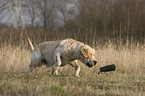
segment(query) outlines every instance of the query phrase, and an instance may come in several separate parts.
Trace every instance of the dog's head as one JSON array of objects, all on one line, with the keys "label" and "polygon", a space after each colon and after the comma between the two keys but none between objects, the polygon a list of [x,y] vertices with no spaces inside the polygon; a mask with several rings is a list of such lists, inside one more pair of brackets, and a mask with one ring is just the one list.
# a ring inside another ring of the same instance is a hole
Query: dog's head
[{"label": "dog's head", "polygon": [[91,46],[85,45],[81,47],[80,52],[81,56],[80,54],[80,61],[86,65],[86,66],[91,67],[95,66],[97,64],[97,60],[95,58],[95,50],[90,47]]}]

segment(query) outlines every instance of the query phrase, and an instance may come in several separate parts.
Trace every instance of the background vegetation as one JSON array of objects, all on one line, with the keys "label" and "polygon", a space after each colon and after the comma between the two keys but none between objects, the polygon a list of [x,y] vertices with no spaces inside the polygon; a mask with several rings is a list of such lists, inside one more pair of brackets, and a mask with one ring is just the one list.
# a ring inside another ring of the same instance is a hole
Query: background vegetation
[{"label": "background vegetation", "polygon": [[[96,39],[95,37],[90,39],[87,35],[83,35],[80,33],[71,33],[63,32],[60,34],[56,32],[49,32],[49,34],[44,35],[45,32],[39,30],[39,32],[36,31],[22,32],[22,30],[10,30],[12,34],[8,35],[9,31],[4,29],[1,34],[3,42],[0,46],[0,86],[0,95],[16,96],[16,95],[20,96],[27,95],[31,96],[35,95],[54,96],[58,95],[61,96],[82,96],[80,95],[89,96],[96,96],[100,95],[105,96],[114,96],[118,95],[120,96],[124,95],[135,96],[144,96],[145,92],[145,74],[144,76],[145,70],[145,44],[137,42],[131,42],[127,40],[129,43],[124,43],[116,38],[117,42],[113,42],[112,39],[104,38]],[[34,70],[31,76],[28,75],[28,68],[30,61],[31,53],[26,40],[27,35],[33,40],[33,44],[35,45],[42,41],[51,40],[58,40],[70,37],[83,41],[91,46],[96,49],[96,58],[98,61],[98,65],[90,69],[88,68],[80,62],[81,68],[80,77],[78,78],[74,77],[74,69],[70,66],[65,66],[59,71],[60,75],[58,76],[51,76],[51,68],[46,68],[45,66],[38,68]],[[98,76],[97,74],[100,67],[107,65],[112,63],[116,65],[116,72],[104,73]]]},{"label": "background vegetation", "polygon": [[[21,18],[16,18],[15,23],[12,23],[13,20],[10,13],[9,16],[8,23],[0,23],[0,95],[5,96],[26,96],[24,95],[33,96],[117,96],[145,96],[145,38],[145,6],[144,8],[145,2],[144,0],[59,0],[59,2],[56,0],[37,0],[4,0],[6,1],[0,0],[0,12],[3,16],[0,15],[0,21],[4,20],[4,16],[6,15],[4,10],[9,9],[6,13],[12,12],[16,13],[18,9],[21,13],[14,16]],[[27,42],[27,37],[30,37],[34,45],[34,46],[41,42],[49,40],[61,40],[67,38],[72,38],[83,42],[93,47],[96,51],[96,58],[98,62],[97,66],[92,68],[88,68],[80,62],[81,67],[80,78],[74,77],[74,69],[69,66],[65,66],[59,70],[60,76],[51,76],[51,68],[41,67],[34,70],[31,76],[28,75],[28,69],[30,62],[31,54],[30,49]],[[116,64],[116,71],[108,73],[104,73],[97,75],[100,67],[111,64]],[[24,16],[25,11],[29,14],[31,18],[31,24],[26,24]],[[62,13],[60,18],[63,24],[58,27],[56,23],[56,17],[58,21],[58,17],[57,12]],[[71,7],[71,9],[67,10],[69,3],[76,7]],[[77,8],[76,11],[72,8]],[[24,10],[26,8],[29,10]]]}]

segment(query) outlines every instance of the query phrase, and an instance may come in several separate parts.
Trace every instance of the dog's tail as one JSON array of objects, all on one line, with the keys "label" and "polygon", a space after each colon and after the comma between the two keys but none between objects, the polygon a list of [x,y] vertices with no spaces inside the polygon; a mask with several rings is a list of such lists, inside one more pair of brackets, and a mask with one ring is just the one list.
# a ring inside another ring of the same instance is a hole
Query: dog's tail
[{"label": "dog's tail", "polygon": [[29,37],[27,37],[28,43],[30,47],[32,53],[33,49],[34,51],[34,47]]}]

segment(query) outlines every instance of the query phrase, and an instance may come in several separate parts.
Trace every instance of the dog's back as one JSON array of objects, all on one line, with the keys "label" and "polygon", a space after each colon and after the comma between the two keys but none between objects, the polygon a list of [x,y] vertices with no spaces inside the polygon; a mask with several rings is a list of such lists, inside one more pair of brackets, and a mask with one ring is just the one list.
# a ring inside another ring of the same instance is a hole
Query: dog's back
[{"label": "dog's back", "polygon": [[38,50],[37,51],[39,50],[41,53],[41,57],[47,59],[47,61],[50,65],[51,64],[55,62],[54,60],[54,56],[55,52],[54,54],[55,49],[58,47],[60,41],[49,41],[41,43],[34,48],[34,50]]}]

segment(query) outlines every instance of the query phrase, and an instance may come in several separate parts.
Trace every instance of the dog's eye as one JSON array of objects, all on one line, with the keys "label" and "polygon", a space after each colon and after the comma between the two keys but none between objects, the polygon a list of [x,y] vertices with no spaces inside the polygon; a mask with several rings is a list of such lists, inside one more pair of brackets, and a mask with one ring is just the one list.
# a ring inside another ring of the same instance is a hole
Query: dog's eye
[{"label": "dog's eye", "polygon": [[91,58],[93,55],[91,52],[90,55],[88,58]]},{"label": "dog's eye", "polygon": [[91,55],[92,56],[93,56],[92,52]]}]

